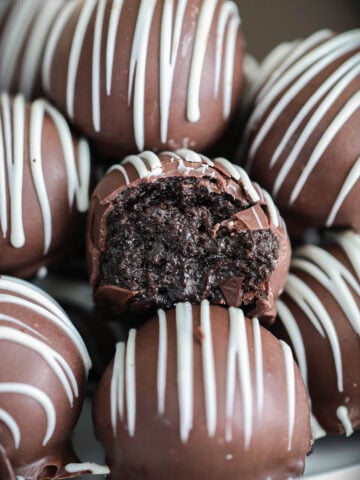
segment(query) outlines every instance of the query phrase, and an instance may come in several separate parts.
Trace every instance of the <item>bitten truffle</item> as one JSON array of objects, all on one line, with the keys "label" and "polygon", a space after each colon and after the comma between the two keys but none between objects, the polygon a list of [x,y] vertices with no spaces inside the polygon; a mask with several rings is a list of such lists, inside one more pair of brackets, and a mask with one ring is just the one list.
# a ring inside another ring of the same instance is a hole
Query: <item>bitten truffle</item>
[{"label": "bitten truffle", "polygon": [[331,241],[320,247],[309,245],[297,249],[292,261],[291,272],[282,298],[278,303],[279,320],[274,327],[273,333],[289,342],[293,349],[311,399],[313,412],[312,423],[314,436],[319,437],[329,434],[345,434],[349,436],[356,430],[360,430],[360,264],[359,256],[360,248],[360,236],[350,232],[331,237]]},{"label": "bitten truffle", "polygon": [[88,253],[92,287],[98,304],[114,304],[121,313],[150,313],[160,308],[169,308],[182,301],[198,303],[205,298],[215,304],[243,307],[249,315],[271,320],[275,314],[275,303],[286,281],[290,256],[290,248],[285,225],[269,195],[257,185],[252,183],[244,171],[223,158],[212,160],[188,150],[158,154],[148,152],[125,158],[121,164],[113,166],[97,187],[92,197],[88,225]]},{"label": "bitten truffle", "polygon": [[304,386],[289,347],[278,340],[262,327],[257,320],[247,320],[241,309],[212,306],[204,300],[201,305],[178,304],[175,310],[163,311],[137,330],[131,329],[127,343],[118,343],[115,359],[104,374],[95,397],[93,415],[97,436],[104,445],[110,470],[110,479],[166,480],[170,478],[180,480],[228,479],[277,480],[297,478],[303,474],[305,457],[311,446],[309,405]]},{"label": "bitten truffle", "polygon": [[91,165],[89,148],[85,139],[78,139],[72,135],[66,121],[58,111],[46,101],[41,99],[30,104],[26,103],[23,96],[11,97],[4,93],[0,97],[0,272],[23,278],[36,274],[39,270],[75,247],[82,240],[75,238],[88,207]]},{"label": "bitten truffle", "polygon": [[81,464],[73,453],[69,438],[80,413],[84,397],[86,381],[91,362],[82,339],[62,309],[46,294],[29,283],[13,278],[0,276],[0,479],[5,480],[15,480],[21,478],[29,480],[71,478],[86,472],[91,473],[106,473],[106,469],[92,464]]},{"label": "bitten truffle", "polygon": [[294,45],[291,51],[275,67],[272,73],[257,94],[254,109],[247,126],[244,162],[251,176],[272,194],[292,231],[300,235],[306,228],[343,227],[360,231],[360,209],[354,207],[360,203],[360,138],[358,134],[360,127],[360,68],[359,64],[360,44],[360,29],[337,35],[331,31],[323,30]]},{"label": "bitten truffle", "polygon": [[102,155],[121,156],[146,149],[158,151],[183,147],[202,150],[214,144],[220,138],[240,104],[243,81],[242,65],[244,52],[238,9],[234,2],[222,0],[179,0],[176,4],[162,0],[87,1],[75,0],[63,6],[52,28],[43,63],[43,86],[49,97],[83,134],[95,144]]}]

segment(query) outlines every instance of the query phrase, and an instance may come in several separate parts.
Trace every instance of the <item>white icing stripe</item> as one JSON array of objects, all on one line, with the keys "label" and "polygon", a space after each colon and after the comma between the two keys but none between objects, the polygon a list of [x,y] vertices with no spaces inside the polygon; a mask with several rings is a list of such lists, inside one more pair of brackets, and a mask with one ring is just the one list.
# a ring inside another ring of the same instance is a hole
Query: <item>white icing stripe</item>
[{"label": "white icing stripe", "polygon": [[263,356],[262,342],[261,335],[260,324],[257,318],[252,319],[253,328],[254,344],[255,368],[256,379],[257,397],[257,412],[259,417],[261,418],[263,414],[264,404],[264,379]]},{"label": "white icing stripe", "polygon": [[238,18],[238,22],[240,23],[238,16],[238,10],[236,6],[233,2],[225,1],[221,7],[219,15],[218,23],[217,28],[216,49],[215,68],[215,75],[214,94],[216,99],[219,95],[220,87],[221,69],[223,58],[224,46],[224,42],[226,27],[228,23],[230,18],[234,15]]},{"label": "white icing stripe", "polygon": [[26,42],[26,48],[22,58],[24,58],[21,69],[20,76],[19,86],[18,90],[24,94],[26,98],[31,98],[33,94],[36,80],[43,54],[43,50],[50,27],[60,7],[63,3],[63,0],[53,0],[43,4],[40,1],[40,7],[35,17],[35,21],[31,27],[31,33]]},{"label": "white icing stripe", "polygon": [[[338,337],[332,321],[327,311],[312,289],[301,280],[292,274],[290,273],[286,287],[286,292],[298,306],[302,309],[314,326],[323,336],[325,331],[333,353],[333,354],[337,379],[337,387],[340,393],[343,391],[343,372],[340,346]],[[321,330],[319,331],[319,325]]]},{"label": "white icing stripe", "polygon": [[331,234],[331,238],[341,247],[348,257],[357,276],[358,281],[360,282],[360,259],[359,255],[360,247],[360,235],[357,234],[351,231],[348,231],[342,234],[332,235]]},{"label": "white icing stripe", "polygon": [[11,394],[19,394],[30,397],[38,403],[43,409],[46,415],[47,421],[47,427],[45,435],[43,441],[43,446],[46,446],[50,440],[55,430],[56,422],[56,412],[53,404],[49,397],[43,392],[37,388],[32,386],[20,383],[8,383],[4,382],[0,384],[0,393]]},{"label": "white icing stripe", "polygon": [[52,221],[51,208],[44,177],[42,161],[42,133],[44,117],[45,113],[43,109],[31,109],[31,110],[30,127],[30,143],[29,147],[30,153],[30,166],[34,183],[34,184],[42,214],[44,230],[44,246],[43,251],[45,256],[47,254],[50,248],[52,236]]},{"label": "white icing stripe", "polygon": [[340,406],[339,408],[338,406],[336,413],[339,420],[342,424],[344,428],[346,436],[348,437],[352,435],[354,432],[351,420],[350,420],[348,408],[344,406]]},{"label": "white icing stripe", "polygon": [[262,189],[262,193],[263,195],[268,208],[271,220],[274,226],[274,227],[279,228],[281,224],[281,219],[280,214],[272,198],[269,193],[265,190]]},{"label": "white icing stripe", "polygon": [[74,115],[74,104],[76,83],[81,52],[83,45],[87,28],[93,13],[96,7],[97,0],[87,0],[83,5],[76,27],[70,52],[68,66],[66,98],[67,111],[70,118],[73,119]]},{"label": "white icing stripe", "polygon": [[296,131],[312,110],[317,104],[340,79],[351,70],[351,71],[360,63],[360,54],[357,54],[352,57],[340,65],[340,67],[333,72],[326,80],[314,93],[304,105],[289,126],[281,141],[275,151],[270,162],[270,167],[272,167],[276,164],[292,137]]},{"label": "white icing stripe", "polygon": [[[359,41],[360,29],[346,32],[338,36],[332,37],[309,52],[301,58],[289,68],[282,73],[277,82],[272,85],[272,88],[267,91],[267,87],[265,87],[260,94],[257,104],[247,126],[246,134],[248,134],[259,119],[267,110],[282,91],[283,91],[297,78],[322,59],[333,53],[335,49],[339,49],[346,45],[351,51],[351,45],[355,49],[354,43]],[[253,157],[249,157],[250,162]]]},{"label": "white icing stripe", "polygon": [[69,473],[79,473],[84,472],[96,475],[106,475],[110,474],[110,470],[109,467],[100,465],[90,462],[85,462],[83,463],[70,463],[66,465],[65,466],[65,471]]},{"label": "white icing stripe", "polygon": [[112,4],[108,30],[107,40],[106,55],[106,92],[108,96],[111,94],[112,82],[112,78],[116,41],[117,36],[119,23],[123,5],[123,0],[113,0]]},{"label": "white icing stripe", "polygon": [[174,17],[174,2],[171,0],[165,0],[163,9],[161,29],[160,52],[160,101],[161,123],[160,127],[161,141],[166,144],[168,136],[168,131],[170,112],[171,100],[175,68],[180,44],[180,40],[185,12],[187,5],[187,0],[179,0],[176,7],[175,20]]},{"label": "white icing stripe", "polygon": [[360,92],[358,92],[352,96],[330,125],[317,145],[310,157],[310,158],[298,179],[298,180],[292,192],[289,203],[291,205],[296,201],[306,182],[309,176],[330,144],[345,124],[360,108]]},{"label": "white icing stripe", "polygon": [[267,117],[264,123],[261,127],[252,143],[249,155],[250,159],[253,159],[258,151],[264,140],[279,117],[296,97],[311,81],[317,75],[339,58],[360,45],[360,35],[358,40],[354,46],[354,42],[348,43],[336,49],[315,63],[297,80],[290,87],[281,97],[277,104],[272,108],[271,112]]},{"label": "white icing stripe", "polygon": [[199,16],[196,33],[191,62],[191,66],[189,78],[189,82],[187,104],[187,117],[190,122],[198,122],[201,116],[200,107],[200,97],[201,81],[209,36],[218,0],[203,0]]},{"label": "white icing stripe", "polygon": [[352,168],[347,178],[344,183],[338,196],[336,199],[329,215],[326,222],[326,227],[331,227],[336,219],[337,215],[346,199],[360,179],[360,156]]},{"label": "white icing stripe", "polygon": [[101,93],[100,89],[101,57],[102,33],[104,19],[107,0],[98,0],[97,12],[96,14],[94,36],[92,58],[92,109],[94,130],[98,133],[101,129],[101,116],[100,97]]},{"label": "white icing stripe", "polygon": [[248,343],[245,320],[242,310],[234,308],[229,308],[230,320],[230,331],[228,351],[226,398],[226,425],[225,438],[227,442],[232,441],[232,425],[234,408],[236,377],[236,371],[238,366],[243,409],[244,437],[245,448],[248,449],[250,445],[252,434],[253,408],[252,404],[253,398]]},{"label": "white icing stripe", "polygon": [[234,179],[240,183],[249,196],[251,200],[255,203],[260,201],[260,198],[249,177],[245,170],[238,166],[223,158],[219,157],[214,160],[215,165],[219,165],[225,169],[231,176]]},{"label": "white icing stripe", "polygon": [[157,380],[158,402],[158,411],[159,415],[163,415],[165,412],[165,403],[166,385],[167,363],[167,332],[166,313],[162,310],[158,310],[159,330],[159,342],[158,365]]},{"label": "white icing stripe", "polygon": [[20,326],[22,330],[24,329],[41,338],[46,341],[47,340],[45,336],[28,325],[21,321],[17,319],[10,316],[6,315],[0,313],[0,322],[5,322],[10,323],[14,325]]},{"label": "white icing stripe", "polygon": [[223,104],[223,115],[225,119],[229,118],[231,111],[232,106],[233,88],[234,69],[235,65],[236,55],[236,45],[238,37],[238,31],[240,24],[240,18],[237,16],[231,19],[226,40],[225,63],[224,69]]},{"label": "white icing stripe", "polygon": [[58,378],[64,389],[69,400],[70,406],[73,407],[74,395],[78,397],[79,393],[76,378],[69,365],[61,355],[45,343],[17,329],[6,327],[0,327],[0,340],[2,340],[18,344],[35,352],[42,357]]},{"label": "white icing stripe", "polygon": [[17,423],[11,415],[3,409],[0,408],[0,422],[3,422],[5,425],[9,430],[13,438],[15,447],[17,449],[19,448],[21,437],[21,435],[19,427]]},{"label": "white icing stripe", "polygon": [[292,443],[295,424],[296,400],[295,368],[293,357],[290,347],[284,342],[280,341],[281,346],[283,350],[286,374],[287,384],[288,410],[288,450],[291,451],[292,447]]},{"label": "white icing stripe", "polygon": [[137,147],[140,151],[144,149],[145,141],[145,93],[146,71],[146,66],[150,32],[152,20],[156,5],[156,0],[142,0],[139,11],[136,26],[131,53],[129,79],[128,104],[133,100],[134,134]]},{"label": "white icing stripe", "polygon": [[[308,378],[308,369],[307,360],[304,342],[301,332],[294,316],[291,311],[283,301],[279,300],[277,303],[277,308],[279,319],[282,323],[289,337],[296,356],[297,361],[311,405],[311,397],[309,393]],[[314,439],[318,439],[326,436],[326,432],[320,425],[313,413],[311,411],[311,429]]]},{"label": "white icing stripe", "polygon": [[285,59],[285,55],[282,64],[281,62],[275,71],[271,71],[271,75],[263,86],[260,92],[259,97],[260,99],[264,97],[278,80],[280,79],[289,68],[292,65],[299,59],[319,45],[327,40],[331,39],[335,34],[330,30],[325,29],[317,32],[297,44],[291,53]]},{"label": "white icing stripe", "polygon": [[54,56],[58,43],[65,27],[74,13],[76,8],[79,6],[78,2],[73,1],[65,3],[57,16],[54,24],[50,31],[44,56],[42,67],[42,81],[45,92],[49,92],[51,88],[51,69]]},{"label": "white icing stripe", "polygon": [[126,397],[127,420],[129,433],[129,437],[134,437],[135,433],[136,411],[136,379],[135,364],[136,342],[136,329],[131,329],[129,334],[126,351],[125,366]]},{"label": "white icing stripe", "polygon": [[15,141],[14,142],[13,166],[12,172],[13,178],[12,183],[9,184],[9,190],[11,202],[10,207],[10,214],[11,218],[10,223],[11,230],[10,235],[10,243],[16,248],[22,248],[25,244],[25,235],[22,215],[18,213],[22,211],[23,207],[22,200],[23,168],[24,170],[24,144],[25,116],[25,100],[21,95],[14,98],[13,109],[13,120],[12,127]]},{"label": "white icing stripe", "polygon": [[122,165],[114,165],[107,171],[107,175],[108,174],[114,171],[117,171],[121,173],[123,177],[126,184],[127,185],[131,184],[130,183],[130,180],[126,170]]},{"label": "white icing stripe", "polygon": [[249,448],[252,435],[253,409],[253,397],[249,351],[245,319],[243,312],[239,309],[230,308],[230,320],[238,323],[239,344],[238,347],[238,365],[243,407],[244,431],[244,435],[245,449]]},{"label": "white icing stripe", "polygon": [[2,234],[3,238],[6,238],[7,234],[8,219],[7,210],[7,203],[6,184],[7,178],[6,180],[5,151],[4,140],[2,119],[0,114],[0,227]]},{"label": "white icing stripe", "polygon": [[319,247],[313,246],[306,246],[296,250],[296,256],[292,262],[292,267],[297,268],[306,272],[316,279],[334,298],[344,313],[357,334],[360,335],[360,312],[356,300],[353,295],[352,290],[354,290],[357,296],[360,297],[360,286],[359,282],[344,265],[329,253]]},{"label": "white icing stripe", "polygon": [[214,437],[216,432],[217,418],[217,396],[216,383],[215,362],[211,326],[210,309],[210,305],[207,300],[203,300],[201,304],[201,325],[203,337],[202,342],[202,352],[203,372],[206,416],[207,428],[208,434],[210,438]]},{"label": "white icing stripe", "polygon": [[125,345],[122,341],[116,345],[116,351],[114,361],[113,374],[112,374],[110,391],[111,421],[114,438],[116,436],[117,430],[117,416],[119,415],[121,422],[124,418],[124,395],[125,373]]},{"label": "white icing stripe", "polygon": [[34,18],[36,18],[38,8],[41,4],[41,0],[34,0],[31,2],[25,2],[21,1],[15,2],[11,10],[3,31],[0,46],[0,82],[2,90],[6,91],[10,89],[12,80],[13,80],[19,58],[22,52],[29,29]]},{"label": "white icing stripe", "polygon": [[60,306],[48,295],[40,289],[29,283],[15,278],[4,276],[0,276],[0,291],[5,293],[0,294],[0,302],[7,302],[18,305],[40,314],[58,326],[71,340],[79,352],[83,361],[86,372],[87,374],[91,366],[91,361],[85,345],[79,333],[75,328],[70,320]]},{"label": "white icing stripe", "polygon": [[177,376],[178,392],[180,415],[180,435],[182,443],[186,443],[193,425],[193,328],[192,307],[190,303],[181,303],[176,305],[177,350]]},{"label": "white icing stripe", "polygon": [[[68,192],[69,206],[73,209],[75,197],[77,211],[84,212],[88,209],[89,199],[89,189],[91,161],[89,148],[86,140],[80,140],[76,159],[71,131],[64,118],[45,100],[37,100],[31,104],[28,129],[29,145],[29,163],[36,195],[38,200],[43,222],[44,238],[44,254],[48,254],[52,240],[52,216],[51,207],[44,176],[42,149],[44,130],[44,119],[45,113],[51,119],[57,131],[62,149],[68,181]],[[23,222],[23,218],[24,158],[27,132],[25,130],[26,103],[21,95],[14,98],[11,112],[10,100],[7,95],[3,95],[1,104],[0,127],[0,152],[1,156],[0,165],[5,167],[0,174],[0,224],[3,237],[7,236],[7,222],[10,215],[10,242],[16,248],[24,247],[26,240]],[[9,206],[6,200],[6,180],[8,180]],[[78,161],[79,174],[76,168]],[[3,165],[6,158],[6,166]]]}]

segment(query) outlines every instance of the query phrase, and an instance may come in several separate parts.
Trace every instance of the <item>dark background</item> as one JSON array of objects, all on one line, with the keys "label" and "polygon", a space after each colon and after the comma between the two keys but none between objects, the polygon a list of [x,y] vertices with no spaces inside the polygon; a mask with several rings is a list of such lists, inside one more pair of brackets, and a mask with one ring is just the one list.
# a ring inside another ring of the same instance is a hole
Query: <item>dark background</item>
[{"label": "dark background", "polygon": [[360,0],[237,0],[239,7],[248,50],[260,60],[275,46],[282,42],[304,37],[322,28],[328,28],[339,31],[343,31],[354,28],[360,28]]}]

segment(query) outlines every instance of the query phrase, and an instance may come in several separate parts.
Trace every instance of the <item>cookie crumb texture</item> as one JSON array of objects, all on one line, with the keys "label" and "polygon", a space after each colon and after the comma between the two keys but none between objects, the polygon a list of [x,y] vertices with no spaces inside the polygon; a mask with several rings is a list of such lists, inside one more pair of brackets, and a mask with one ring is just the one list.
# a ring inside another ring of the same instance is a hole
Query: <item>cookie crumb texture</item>
[{"label": "cookie crumb texture", "polygon": [[159,180],[155,183],[145,182],[121,192],[113,202],[113,207],[106,220],[106,239],[100,262],[100,284],[113,285],[136,293],[131,303],[138,309],[168,308],[179,302],[187,300],[195,304],[206,298],[212,303],[244,307],[246,312],[253,310],[258,300],[266,300],[269,294],[269,279],[277,263],[279,252],[279,239],[269,229],[251,230],[239,230],[232,218],[239,212],[252,206],[226,193],[219,194],[212,191],[212,180],[172,177]]}]

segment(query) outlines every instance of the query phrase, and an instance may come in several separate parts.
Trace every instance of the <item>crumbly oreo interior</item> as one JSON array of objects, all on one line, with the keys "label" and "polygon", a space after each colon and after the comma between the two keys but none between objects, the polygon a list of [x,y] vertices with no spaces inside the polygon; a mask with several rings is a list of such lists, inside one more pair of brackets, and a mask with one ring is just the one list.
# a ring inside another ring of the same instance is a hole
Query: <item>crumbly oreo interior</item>
[{"label": "crumbly oreo interior", "polygon": [[142,309],[170,308],[176,303],[186,301],[197,303],[204,299],[216,304],[229,304],[225,284],[235,278],[238,290],[239,305],[246,311],[253,309],[257,301],[267,295],[267,282],[275,267],[279,251],[279,240],[269,229],[239,232],[221,224],[238,212],[252,206],[225,193],[215,193],[211,187],[211,179],[206,180],[189,177],[170,177],[151,182],[145,182],[121,192],[114,201],[113,207],[106,220],[106,240],[100,263],[100,280],[102,284],[113,285],[136,292],[135,300]]}]

